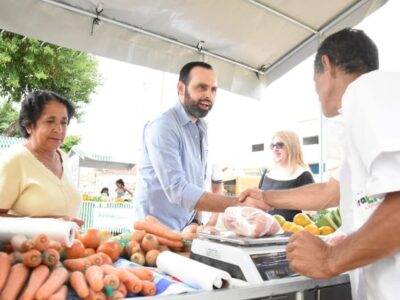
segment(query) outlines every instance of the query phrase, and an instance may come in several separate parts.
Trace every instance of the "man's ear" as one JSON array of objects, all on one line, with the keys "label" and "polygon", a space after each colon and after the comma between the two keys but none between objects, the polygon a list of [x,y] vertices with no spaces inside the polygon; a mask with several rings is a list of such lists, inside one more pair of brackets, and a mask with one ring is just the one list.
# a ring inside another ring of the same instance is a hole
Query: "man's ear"
[{"label": "man's ear", "polygon": [[321,60],[323,66],[325,71],[326,71],[333,77],[335,77],[336,73],[336,66],[331,62],[330,58],[326,55],[322,55]]},{"label": "man's ear", "polygon": [[183,96],[185,92],[185,85],[182,81],[178,81],[177,87],[178,95],[179,96]]}]

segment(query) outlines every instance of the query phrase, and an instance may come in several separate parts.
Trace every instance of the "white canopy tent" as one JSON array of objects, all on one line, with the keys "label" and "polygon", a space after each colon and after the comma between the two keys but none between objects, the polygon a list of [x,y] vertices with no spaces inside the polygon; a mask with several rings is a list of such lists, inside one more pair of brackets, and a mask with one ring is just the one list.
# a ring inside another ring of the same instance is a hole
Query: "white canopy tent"
[{"label": "white canopy tent", "polygon": [[203,60],[212,64],[218,74],[219,86],[224,89],[253,98],[260,99],[264,87],[284,74],[299,63],[314,53],[320,41],[326,36],[345,27],[354,26],[371,13],[383,5],[388,0],[280,0],[232,0],[228,1],[216,0],[70,0],[0,0],[0,29],[17,33],[47,42],[74,49],[168,72],[176,73],[183,64],[192,60]]}]

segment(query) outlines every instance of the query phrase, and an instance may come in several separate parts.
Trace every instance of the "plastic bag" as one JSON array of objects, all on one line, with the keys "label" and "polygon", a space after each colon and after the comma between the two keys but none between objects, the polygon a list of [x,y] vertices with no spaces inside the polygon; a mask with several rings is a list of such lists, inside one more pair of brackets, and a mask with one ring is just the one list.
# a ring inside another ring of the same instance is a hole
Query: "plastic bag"
[{"label": "plastic bag", "polygon": [[336,231],[331,234],[325,236],[321,236],[322,240],[324,240],[328,245],[333,246],[334,246],[342,242],[347,236],[340,226]]},{"label": "plastic bag", "polygon": [[243,236],[250,237],[260,237],[266,235],[272,235],[276,234],[283,233],[283,231],[280,226],[276,219],[271,215],[259,209],[254,208],[250,207],[230,207],[225,210],[223,217],[223,221],[226,229],[233,231],[238,234]]}]

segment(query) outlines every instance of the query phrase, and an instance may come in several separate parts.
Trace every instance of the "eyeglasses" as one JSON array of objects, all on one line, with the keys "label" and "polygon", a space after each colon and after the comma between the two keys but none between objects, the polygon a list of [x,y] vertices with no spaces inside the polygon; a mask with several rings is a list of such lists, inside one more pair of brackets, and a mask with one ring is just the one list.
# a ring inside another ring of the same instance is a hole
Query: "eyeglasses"
[{"label": "eyeglasses", "polygon": [[274,148],[279,149],[283,149],[283,148],[285,144],[282,142],[277,142],[275,143],[271,143],[270,145],[270,149],[273,150]]}]

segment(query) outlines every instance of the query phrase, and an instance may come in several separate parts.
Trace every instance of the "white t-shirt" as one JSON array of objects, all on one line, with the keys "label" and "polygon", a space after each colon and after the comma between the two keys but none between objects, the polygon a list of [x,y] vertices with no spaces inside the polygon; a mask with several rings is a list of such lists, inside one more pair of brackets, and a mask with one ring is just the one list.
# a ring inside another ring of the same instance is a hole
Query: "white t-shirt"
[{"label": "white t-shirt", "polygon": [[[342,106],[345,140],[344,158],[341,165],[340,174],[340,208],[343,221],[343,230],[349,234],[359,229],[368,219],[374,211],[384,200],[387,193],[400,191],[400,136],[398,132],[400,127],[400,73],[394,73],[375,71],[361,76],[349,85],[343,98]],[[398,288],[400,281],[400,252],[399,253],[353,271],[350,273],[352,290],[354,300],[358,299],[391,300],[399,299]]]}]

